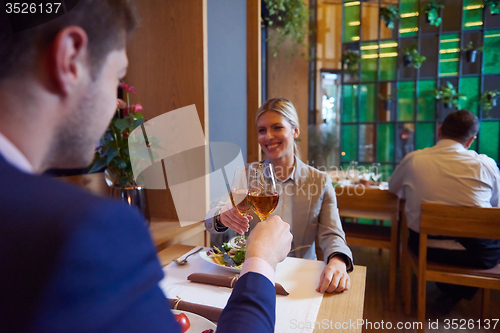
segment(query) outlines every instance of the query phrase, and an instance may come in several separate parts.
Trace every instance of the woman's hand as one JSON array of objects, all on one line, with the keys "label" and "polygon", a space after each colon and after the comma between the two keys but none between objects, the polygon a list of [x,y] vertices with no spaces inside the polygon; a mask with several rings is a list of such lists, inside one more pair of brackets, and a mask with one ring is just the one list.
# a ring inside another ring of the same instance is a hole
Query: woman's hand
[{"label": "woman's hand", "polygon": [[329,262],[325,267],[321,274],[319,284],[316,291],[321,292],[333,293],[334,292],[342,292],[350,288],[350,278],[346,270],[346,265],[342,259],[338,257],[332,257]]},{"label": "woman's hand", "polygon": [[240,234],[244,234],[244,232],[248,231],[249,225],[249,221],[251,221],[253,217],[249,216],[245,217],[240,215],[233,206],[230,202],[221,208],[221,217],[220,222],[225,226],[235,231]]}]

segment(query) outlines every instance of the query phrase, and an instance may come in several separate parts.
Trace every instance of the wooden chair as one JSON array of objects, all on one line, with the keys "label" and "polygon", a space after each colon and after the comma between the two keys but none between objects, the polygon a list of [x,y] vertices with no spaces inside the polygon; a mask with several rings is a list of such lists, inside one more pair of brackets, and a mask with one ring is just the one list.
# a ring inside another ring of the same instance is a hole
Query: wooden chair
[{"label": "wooden chair", "polygon": [[[483,288],[482,318],[486,318],[489,299],[489,289],[500,289],[500,264],[491,269],[481,269],[469,268],[432,262],[427,260],[427,240],[429,234],[456,237],[468,237],[494,239],[500,239],[500,208],[462,207],[428,203],[422,203],[420,240],[418,256],[408,248],[408,227],[403,223],[403,246],[404,283],[403,295],[404,295],[406,311],[409,315],[411,308],[411,269],[417,275],[418,283],[417,318],[425,327],[426,289],[426,281],[431,281],[469,286]],[[424,332],[422,327],[418,332]]]},{"label": "wooden chair", "polygon": [[355,192],[354,187],[336,187],[337,201],[337,205],[340,217],[365,218],[380,220],[389,220],[392,226],[371,225],[355,223],[343,223],[347,244],[385,249],[389,249],[390,253],[389,278],[389,307],[393,309],[395,302],[396,278],[396,274],[399,251],[399,200],[397,196],[386,190],[366,187],[363,189],[359,187]]}]

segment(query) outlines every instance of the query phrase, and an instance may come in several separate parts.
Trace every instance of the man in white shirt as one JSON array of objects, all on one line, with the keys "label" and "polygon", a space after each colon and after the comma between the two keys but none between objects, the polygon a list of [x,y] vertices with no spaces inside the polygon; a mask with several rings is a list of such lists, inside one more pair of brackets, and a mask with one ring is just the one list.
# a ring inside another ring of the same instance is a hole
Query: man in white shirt
[{"label": "man in white shirt", "polygon": [[[484,155],[468,149],[476,137],[479,129],[479,121],[471,111],[461,110],[448,115],[438,130],[438,143],[433,147],[413,152],[407,155],[395,170],[389,182],[389,191],[406,200],[405,212],[410,233],[409,243],[416,251],[418,248],[418,239],[420,228],[420,214],[422,201],[454,205],[488,207],[499,207],[500,201],[499,193],[500,183],[500,173],[494,160]],[[500,256],[500,242],[492,240],[476,239],[431,240],[429,255],[433,260],[483,268],[493,267],[498,263]]]}]

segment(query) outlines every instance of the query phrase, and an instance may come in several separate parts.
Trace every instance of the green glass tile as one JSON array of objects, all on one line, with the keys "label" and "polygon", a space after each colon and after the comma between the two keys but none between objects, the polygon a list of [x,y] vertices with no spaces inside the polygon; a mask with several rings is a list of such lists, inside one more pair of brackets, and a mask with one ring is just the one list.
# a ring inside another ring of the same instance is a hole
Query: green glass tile
[{"label": "green glass tile", "polygon": [[342,125],[342,136],[341,149],[342,153],[341,160],[346,161],[356,160],[357,138],[358,133],[357,132],[357,125]]},{"label": "green glass tile", "polygon": [[418,82],[418,94],[417,117],[417,121],[430,121],[434,120],[435,116],[436,103],[434,91],[436,84],[434,80],[423,80]]},{"label": "green glass tile", "polygon": [[356,111],[357,109],[358,85],[343,85],[342,90],[342,122],[353,122],[357,121]]},{"label": "green glass tile", "polygon": [[480,77],[471,77],[469,78],[461,78],[459,86],[459,92],[465,94],[467,98],[464,102],[463,98],[459,100],[459,109],[465,109],[471,111],[477,115],[479,106],[480,94]]},{"label": "green glass tile", "polygon": [[374,84],[369,84],[365,85],[361,85],[361,90],[360,113],[359,117],[361,122],[370,122],[375,121],[375,111],[377,98],[376,85]]},{"label": "green glass tile", "polygon": [[399,32],[401,37],[415,36],[417,35],[419,19],[419,7],[418,0],[401,0],[400,5],[400,14],[402,15],[400,19],[400,27]]},{"label": "green glass tile", "polygon": [[416,128],[416,150],[421,149],[429,147],[432,147],[434,144],[434,138],[435,132],[433,123],[417,123]]},{"label": "green glass tile", "polygon": [[392,162],[394,154],[394,124],[379,124],[378,127],[377,150],[377,160],[380,162]]},{"label": "green glass tile", "polygon": [[397,121],[413,121],[414,117],[414,110],[415,88],[415,82],[411,82],[405,81],[407,82],[398,82],[398,90],[397,92],[398,100]]},{"label": "green glass tile", "polygon": [[500,126],[500,123],[495,121],[482,122],[480,126],[479,139],[479,154],[485,154],[493,159],[498,162]]},{"label": "green glass tile", "polygon": [[382,175],[379,180],[380,181],[388,181],[393,172],[394,168],[392,165],[381,165],[380,170],[380,172]]},{"label": "green glass tile", "polygon": [[401,37],[415,36],[417,35],[419,19],[419,4],[418,0],[400,0],[400,13],[401,15],[399,32]]},{"label": "green glass tile", "polygon": [[358,3],[355,5],[349,5],[349,3],[354,3],[352,1],[344,3],[344,36],[343,41],[346,42],[358,41],[360,38],[360,8],[359,1],[353,1]]},{"label": "green glass tile", "polygon": [[379,80],[381,81],[396,80],[397,69],[398,45],[397,41],[387,41],[380,43],[380,51],[379,55],[380,59],[380,69]]},{"label": "green glass tile", "polygon": [[479,29],[483,27],[483,4],[484,4],[483,0],[464,0],[463,3],[464,8],[463,11],[463,30],[470,30]]},{"label": "green glass tile", "polygon": [[361,78],[360,76],[361,81],[375,81],[377,78],[377,67],[378,49],[379,47],[377,42],[369,42],[367,43],[361,43],[360,47],[361,53]]},{"label": "green glass tile", "polygon": [[446,34],[441,36],[440,45],[440,51],[439,77],[458,76],[459,67],[460,45],[460,38],[459,34]]},{"label": "green glass tile", "polygon": [[484,68],[483,71],[484,74],[496,74],[500,73],[500,30],[492,30],[485,32],[484,44],[483,59]]}]

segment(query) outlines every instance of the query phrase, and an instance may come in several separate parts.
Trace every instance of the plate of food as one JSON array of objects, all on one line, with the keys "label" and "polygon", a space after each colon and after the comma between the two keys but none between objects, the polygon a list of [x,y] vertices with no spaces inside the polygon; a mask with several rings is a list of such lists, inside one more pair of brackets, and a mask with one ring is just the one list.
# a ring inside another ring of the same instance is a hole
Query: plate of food
[{"label": "plate of food", "polygon": [[180,324],[182,333],[210,333],[208,332],[214,333],[216,329],[216,325],[207,319],[199,315],[190,312],[171,309],[175,317],[176,321]]},{"label": "plate of food", "polygon": [[235,248],[231,247],[228,243],[224,243],[221,250],[214,246],[213,248],[207,251],[203,251],[199,253],[201,258],[208,262],[225,270],[233,272],[240,273],[243,264],[245,259],[246,247],[239,248]]}]

